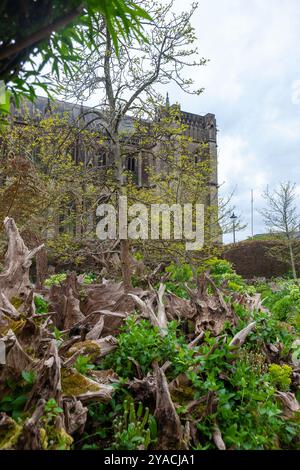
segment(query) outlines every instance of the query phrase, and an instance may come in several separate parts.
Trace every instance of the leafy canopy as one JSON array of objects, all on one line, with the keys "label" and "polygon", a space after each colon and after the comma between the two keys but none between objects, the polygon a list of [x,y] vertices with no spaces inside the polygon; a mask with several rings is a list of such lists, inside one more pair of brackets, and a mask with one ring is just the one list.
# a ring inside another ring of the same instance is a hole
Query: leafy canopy
[{"label": "leafy canopy", "polygon": [[[95,45],[95,41],[97,34],[95,27],[95,15],[100,13],[100,19],[110,32],[115,49],[118,51],[118,38],[128,39],[129,33],[139,40],[143,38],[141,20],[151,18],[140,6],[129,0],[63,0],[49,0],[29,1],[16,0],[1,2],[0,11],[2,20],[0,26],[0,79],[9,84],[10,89],[17,100],[22,94],[33,100],[35,96],[35,87],[40,87],[49,92],[47,80],[42,74],[45,65],[51,63],[52,73],[58,73],[59,66],[63,67],[65,73],[70,74],[81,56],[81,51],[84,46],[91,48]],[[83,27],[78,31],[78,25]],[[4,106],[0,104],[2,111]]]}]

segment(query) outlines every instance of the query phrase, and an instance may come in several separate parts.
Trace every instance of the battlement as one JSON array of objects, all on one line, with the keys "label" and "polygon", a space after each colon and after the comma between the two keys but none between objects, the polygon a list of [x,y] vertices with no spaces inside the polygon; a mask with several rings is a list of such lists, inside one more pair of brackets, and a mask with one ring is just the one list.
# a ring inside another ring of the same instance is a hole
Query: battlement
[{"label": "battlement", "polygon": [[214,114],[209,113],[205,115],[200,115],[188,112],[181,111],[181,119],[182,123],[187,125],[189,128],[187,132],[188,135],[193,138],[193,140],[200,142],[217,142],[217,132],[216,119]]}]

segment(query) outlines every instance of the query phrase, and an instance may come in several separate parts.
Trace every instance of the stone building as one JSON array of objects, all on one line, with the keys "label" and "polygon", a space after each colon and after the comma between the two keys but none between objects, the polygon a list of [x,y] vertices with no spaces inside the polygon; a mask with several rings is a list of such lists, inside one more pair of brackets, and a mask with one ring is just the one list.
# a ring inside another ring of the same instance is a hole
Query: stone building
[{"label": "stone building", "polygon": [[[215,114],[200,115],[182,111],[179,105],[172,105],[178,108],[181,122],[187,126],[186,134],[191,138],[191,149],[200,159],[205,145],[205,153],[210,165],[210,179],[206,204],[212,206],[217,204],[218,198],[218,164],[217,141],[217,128]],[[133,119],[127,115],[121,122],[121,128],[125,153],[123,160],[123,168],[132,172],[135,183],[140,187],[148,185],[147,168],[152,167],[157,171],[161,171],[160,164],[155,158],[155,143],[151,147],[151,152],[146,148],[135,150],[139,147],[137,139],[133,132],[134,126]],[[26,104],[27,111],[32,117],[49,115],[51,113],[60,114],[67,113],[73,126],[99,131],[103,136],[103,129],[99,124],[95,108],[80,105],[57,100],[54,103],[43,97],[39,97],[34,104],[30,103]],[[74,160],[95,167],[105,167],[110,165],[109,148],[109,139],[104,135],[103,143],[96,148],[85,148],[79,139],[72,152]],[[21,108],[15,111],[15,121],[22,121],[23,112]],[[219,227],[212,227],[211,231],[215,234],[216,241],[220,241],[220,232]],[[167,108],[172,107],[167,96],[166,104],[161,112],[165,113]]]}]

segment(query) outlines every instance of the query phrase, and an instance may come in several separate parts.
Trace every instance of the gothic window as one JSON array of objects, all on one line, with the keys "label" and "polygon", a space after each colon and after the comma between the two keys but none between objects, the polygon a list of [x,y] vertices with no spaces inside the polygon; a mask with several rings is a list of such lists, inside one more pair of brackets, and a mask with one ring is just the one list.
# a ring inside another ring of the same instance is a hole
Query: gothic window
[{"label": "gothic window", "polygon": [[128,157],[127,160],[127,170],[132,172],[135,173],[136,169],[136,159],[133,157]]},{"label": "gothic window", "polygon": [[96,160],[98,168],[99,167],[103,167],[107,166],[107,153],[105,149],[101,149],[100,153],[96,156]]}]

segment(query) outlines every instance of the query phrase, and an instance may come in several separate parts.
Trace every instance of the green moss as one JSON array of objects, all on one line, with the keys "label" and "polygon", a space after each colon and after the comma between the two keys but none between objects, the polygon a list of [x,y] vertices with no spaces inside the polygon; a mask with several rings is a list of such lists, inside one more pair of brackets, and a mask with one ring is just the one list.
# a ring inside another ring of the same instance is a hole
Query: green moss
[{"label": "green moss", "polygon": [[8,423],[8,424],[0,428],[0,450],[3,450],[12,449],[17,442],[21,433],[22,429],[22,426],[21,426],[15,422],[12,418],[9,418]]},{"label": "green moss", "polygon": [[70,396],[78,396],[88,392],[95,392],[99,391],[100,387],[95,384],[91,383],[91,381],[84,376],[78,372],[72,369],[70,370],[62,369],[61,382],[62,380],[62,390],[65,395]]},{"label": "green moss", "polygon": [[39,433],[40,433],[40,437],[42,448],[43,450],[47,450],[48,446],[48,439],[46,430],[44,428],[40,428]]},{"label": "green moss", "polygon": [[190,386],[182,386],[182,387],[175,388],[177,389],[171,391],[171,397],[173,401],[181,405],[183,405],[193,400],[194,398],[194,389]]},{"label": "green moss", "polygon": [[192,413],[193,419],[198,420],[202,418],[206,415],[205,414],[207,406],[205,402],[203,403],[201,403],[195,407],[192,411]]},{"label": "green moss", "polygon": [[25,322],[24,320],[20,320],[16,321],[12,319],[5,315],[4,316],[5,322],[0,327],[0,336],[3,336],[7,334],[9,330],[11,330],[15,333],[17,332],[24,326]]},{"label": "green moss", "polygon": [[72,346],[69,350],[67,355],[68,357],[72,356],[72,355],[77,352],[81,352],[79,353],[84,356],[89,356],[91,362],[92,362],[98,359],[101,353],[101,348],[95,341],[91,340],[86,340],[88,341],[79,342]]},{"label": "green moss", "polygon": [[73,438],[62,428],[58,430],[53,426],[46,425],[46,429],[41,427],[39,431],[40,433],[41,444],[43,450],[70,450],[73,443]]},{"label": "green moss", "polygon": [[73,443],[73,439],[62,427],[59,431],[54,429],[54,442],[49,449],[52,450],[70,450],[71,446]]},{"label": "green moss", "polygon": [[10,299],[10,303],[17,309],[19,309],[22,304],[23,304],[23,300],[21,298],[17,297],[13,297]]}]

